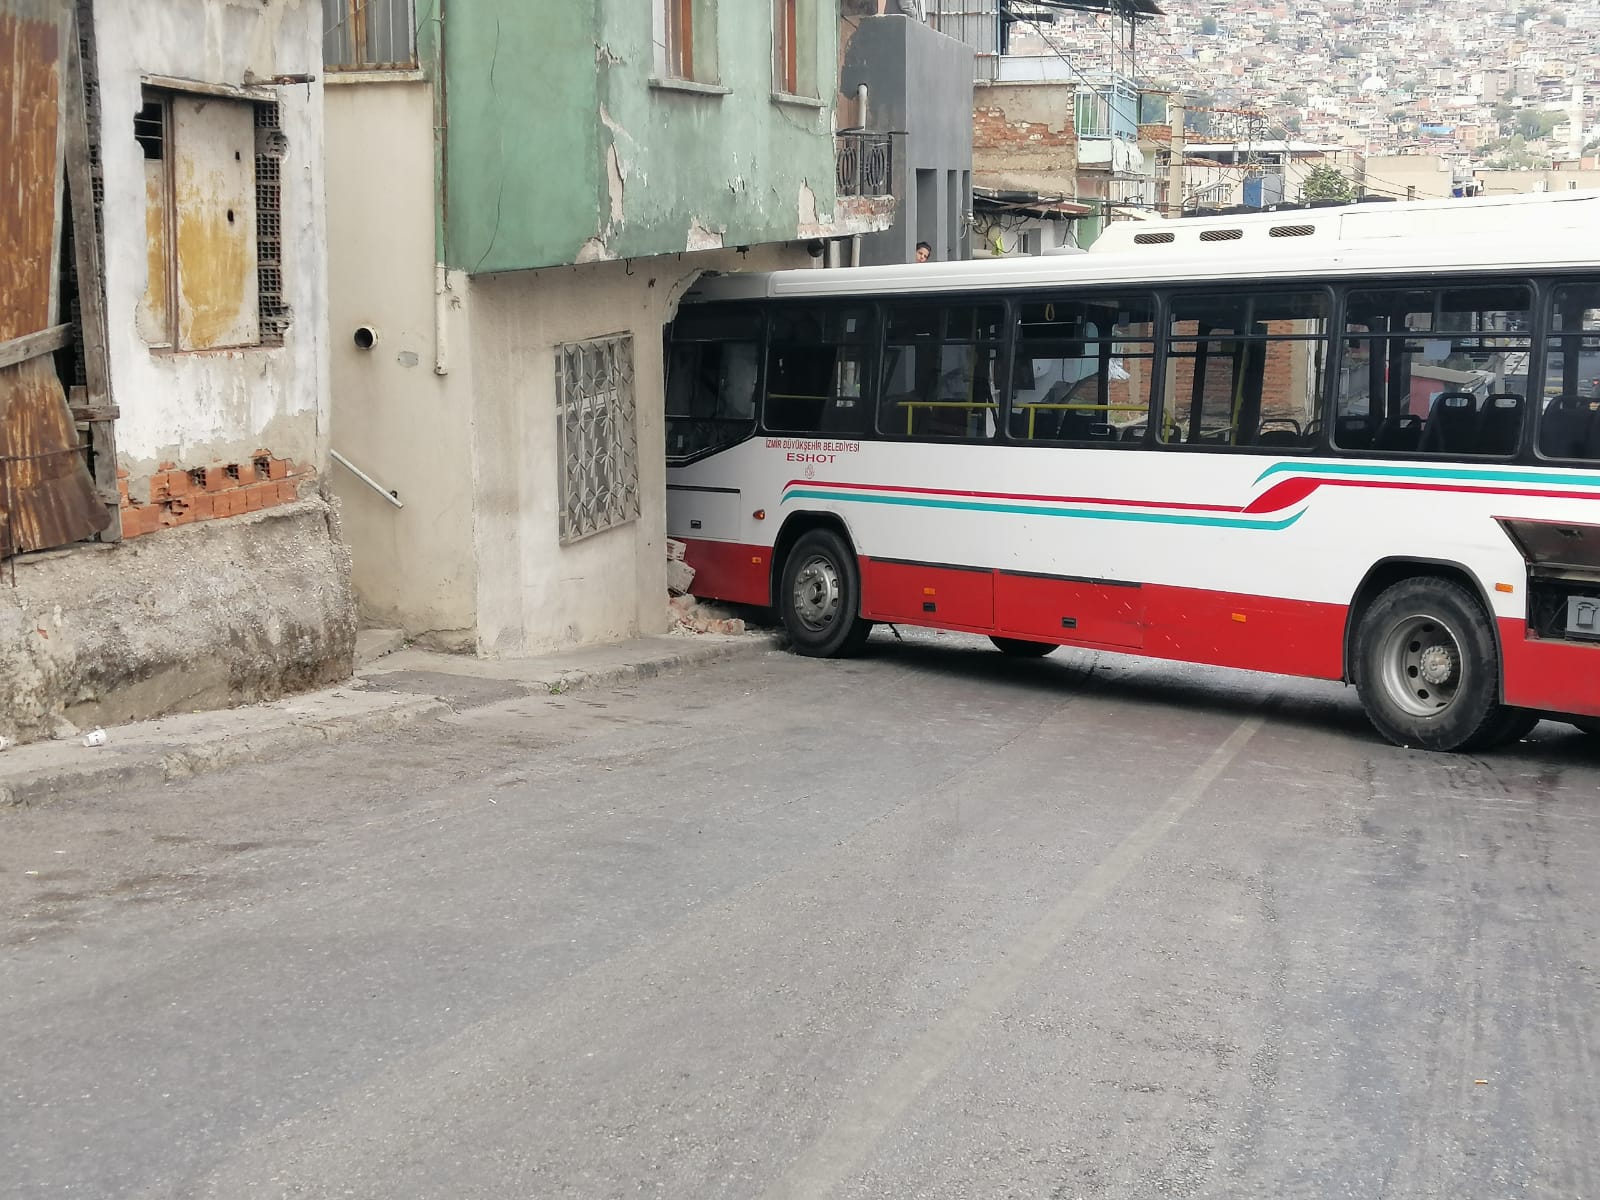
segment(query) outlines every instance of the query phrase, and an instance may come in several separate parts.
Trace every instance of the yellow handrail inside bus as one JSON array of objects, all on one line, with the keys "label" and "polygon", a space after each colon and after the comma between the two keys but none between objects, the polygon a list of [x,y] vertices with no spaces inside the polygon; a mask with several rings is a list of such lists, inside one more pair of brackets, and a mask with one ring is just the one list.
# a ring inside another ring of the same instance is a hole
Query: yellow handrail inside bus
[{"label": "yellow handrail inside bus", "polygon": [[906,433],[910,437],[914,431],[914,411],[919,408],[940,409],[959,409],[969,411],[998,409],[998,404],[991,402],[962,401],[896,400],[895,405],[905,408],[907,416]]}]

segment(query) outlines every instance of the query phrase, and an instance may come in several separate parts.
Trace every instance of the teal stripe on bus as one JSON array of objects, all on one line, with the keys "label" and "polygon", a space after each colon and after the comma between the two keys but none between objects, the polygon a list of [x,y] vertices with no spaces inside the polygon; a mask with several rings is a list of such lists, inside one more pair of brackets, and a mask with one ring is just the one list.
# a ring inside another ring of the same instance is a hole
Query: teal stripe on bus
[{"label": "teal stripe on bus", "polygon": [[866,503],[978,512],[1171,525],[1262,531],[1275,531],[1288,528],[1301,518],[1303,511],[1276,520],[1170,513],[1143,513],[1124,511],[1043,507],[987,502],[800,489],[785,493],[785,499],[815,499],[852,503]]},{"label": "teal stripe on bus", "polygon": [[1412,478],[1428,481],[1511,483],[1542,485],[1564,484],[1600,489],[1600,471],[1582,473],[1482,468],[1435,467],[1427,464],[1406,464],[1283,462],[1271,465],[1256,478],[1256,484],[1276,474],[1287,474],[1381,478]]}]

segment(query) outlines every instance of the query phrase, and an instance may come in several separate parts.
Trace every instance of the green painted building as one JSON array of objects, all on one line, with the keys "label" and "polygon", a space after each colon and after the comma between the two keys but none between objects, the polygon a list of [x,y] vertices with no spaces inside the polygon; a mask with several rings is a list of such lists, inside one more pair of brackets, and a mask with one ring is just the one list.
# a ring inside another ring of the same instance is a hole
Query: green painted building
[{"label": "green painted building", "polygon": [[834,99],[839,25],[836,0],[624,0],[447,0],[443,22],[423,22],[421,51],[444,86],[439,97],[443,170],[441,217],[444,262],[473,274],[783,241],[827,231],[835,205]]}]

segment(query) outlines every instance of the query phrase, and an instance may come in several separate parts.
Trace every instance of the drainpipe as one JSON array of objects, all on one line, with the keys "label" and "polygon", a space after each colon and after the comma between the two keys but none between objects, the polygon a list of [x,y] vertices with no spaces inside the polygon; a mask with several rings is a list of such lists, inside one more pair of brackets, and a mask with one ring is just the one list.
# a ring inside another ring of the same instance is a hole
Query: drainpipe
[{"label": "drainpipe", "polygon": [[450,369],[448,325],[450,309],[455,298],[450,290],[444,247],[447,212],[448,147],[447,80],[445,33],[446,0],[436,0],[436,59],[434,76],[436,157],[436,254],[434,292],[435,375],[446,376]]},{"label": "drainpipe", "polygon": [[[864,82],[857,86],[857,110],[858,124],[864,134],[869,127],[869,88]],[[850,266],[861,266],[862,248],[862,235],[856,234],[851,237]]]}]

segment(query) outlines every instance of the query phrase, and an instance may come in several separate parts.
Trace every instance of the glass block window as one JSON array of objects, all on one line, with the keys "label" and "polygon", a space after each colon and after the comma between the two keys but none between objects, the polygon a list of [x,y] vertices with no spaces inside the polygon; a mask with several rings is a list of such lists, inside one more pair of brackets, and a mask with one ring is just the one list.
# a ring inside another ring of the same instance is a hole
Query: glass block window
[{"label": "glass block window", "polygon": [[560,542],[568,544],[639,518],[640,502],[632,337],[625,334],[557,346],[558,446],[560,469]]}]

